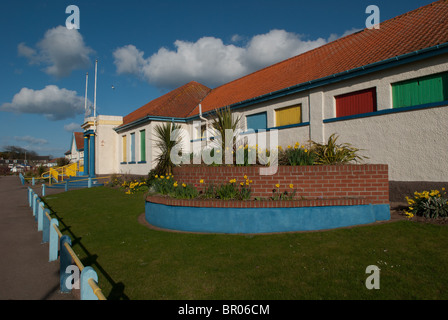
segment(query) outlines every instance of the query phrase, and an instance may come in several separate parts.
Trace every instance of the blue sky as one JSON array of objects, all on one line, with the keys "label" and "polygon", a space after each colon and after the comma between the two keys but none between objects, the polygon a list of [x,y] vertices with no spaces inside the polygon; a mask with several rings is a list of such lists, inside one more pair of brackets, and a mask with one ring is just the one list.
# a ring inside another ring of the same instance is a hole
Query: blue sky
[{"label": "blue sky", "polygon": [[[2,42],[0,53],[1,78],[0,103],[0,148],[13,145],[36,151],[40,155],[62,156],[70,147],[72,131],[83,131],[80,127],[84,119],[85,72],[89,73],[88,99],[93,105],[94,95],[94,62],[98,58],[97,114],[124,116],[163,94],[192,80],[197,81],[212,88],[264,67],[317,47],[344,35],[364,28],[368,16],[365,12],[368,5],[379,6],[381,22],[433,2],[429,0],[368,1],[362,0],[331,1],[267,0],[184,1],[174,0],[162,1],[126,0],[91,1],[35,0],[4,0],[0,12],[0,31]],[[77,5],[80,11],[80,30],[66,29],[66,8],[70,5]]]}]

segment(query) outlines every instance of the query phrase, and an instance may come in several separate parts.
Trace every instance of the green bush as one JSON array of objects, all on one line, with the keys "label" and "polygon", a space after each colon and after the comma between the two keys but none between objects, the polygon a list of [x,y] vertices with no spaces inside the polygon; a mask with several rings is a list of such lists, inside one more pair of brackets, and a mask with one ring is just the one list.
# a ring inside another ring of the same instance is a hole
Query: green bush
[{"label": "green bush", "polygon": [[285,157],[287,164],[291,166],[309,166],[314,165],[315,161],[315,156],[314,152],[312,152],[307,148],[296,143],[297,144],[293,147],[287,148],[284,152],[283,158],[284,157]]},{"label": "green bush", "polygon": [[354,147],[348,143],[341,144],[337,144],[338,135],[332,134],[328,139],[327,143],[322,144],[311,141],[312,146],[311,149],[315,156],[315,164],[322,165],[345,164],[352,162],[360,162],[368,157],[362,156],[358,154],[361,150]]}]

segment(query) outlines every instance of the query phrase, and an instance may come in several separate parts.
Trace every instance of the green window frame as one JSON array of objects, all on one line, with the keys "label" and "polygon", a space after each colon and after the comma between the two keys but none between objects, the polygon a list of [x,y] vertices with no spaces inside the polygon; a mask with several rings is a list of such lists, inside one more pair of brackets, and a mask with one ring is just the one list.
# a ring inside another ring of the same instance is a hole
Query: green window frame
[{"label": "green window frame", "polygon": [[436,74],[413,79],[392,84],[393,104],[393,108],[398,108],[422,105],[427,104],[440,102],[448,100],[448,72]]},{"label": "green window frame", "polygon": [[146,130],[141,130],[140,133],[140,162],[146,162]]}]

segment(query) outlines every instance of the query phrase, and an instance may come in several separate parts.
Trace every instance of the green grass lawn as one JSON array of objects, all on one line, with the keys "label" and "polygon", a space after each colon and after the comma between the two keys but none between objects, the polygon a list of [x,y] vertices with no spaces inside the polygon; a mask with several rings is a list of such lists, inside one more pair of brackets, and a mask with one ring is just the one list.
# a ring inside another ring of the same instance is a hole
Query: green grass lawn
[{"label": "green grass lawn", "polygon": [[[91,266],[98,272],[99,285],[108,299],[155,300],[168,299],[272,300],[285,299],[448,299],[448,274],[445,269],[448,264],[448,227],[405,221],[320,232],[296,233],[265,235],[230,235],[174,233],[152,230],[140,224],[137,219],[144,211],[144,198],[142,194],[126,195],[120,190],[104,187],[76,190],[43,198],[59,220],[62,233],[71,236],[73,248],[85,266]],[[364,284],[368,276],[365,272],[368,265],[377,265],[380,269],[380,290],[368,290]]]}]

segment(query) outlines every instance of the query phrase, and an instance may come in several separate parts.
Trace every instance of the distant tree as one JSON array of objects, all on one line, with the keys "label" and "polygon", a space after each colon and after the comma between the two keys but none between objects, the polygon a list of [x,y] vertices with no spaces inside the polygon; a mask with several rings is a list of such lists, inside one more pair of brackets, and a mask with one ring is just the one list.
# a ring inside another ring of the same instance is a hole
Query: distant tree
[{"label": "distant tree", "polygon": [[57,161],[57,166],[64,166],[70,164],[70,160],[66,158],[58,158]]},{"label": "distant tree", "polygon": [[34,151],[30,151],[26,149],[16,146],[7,146],[3,148],[2,154],[3,158],[8,159],[25,159],[25,154],[28,161],[36,158],[39,155]]}]

